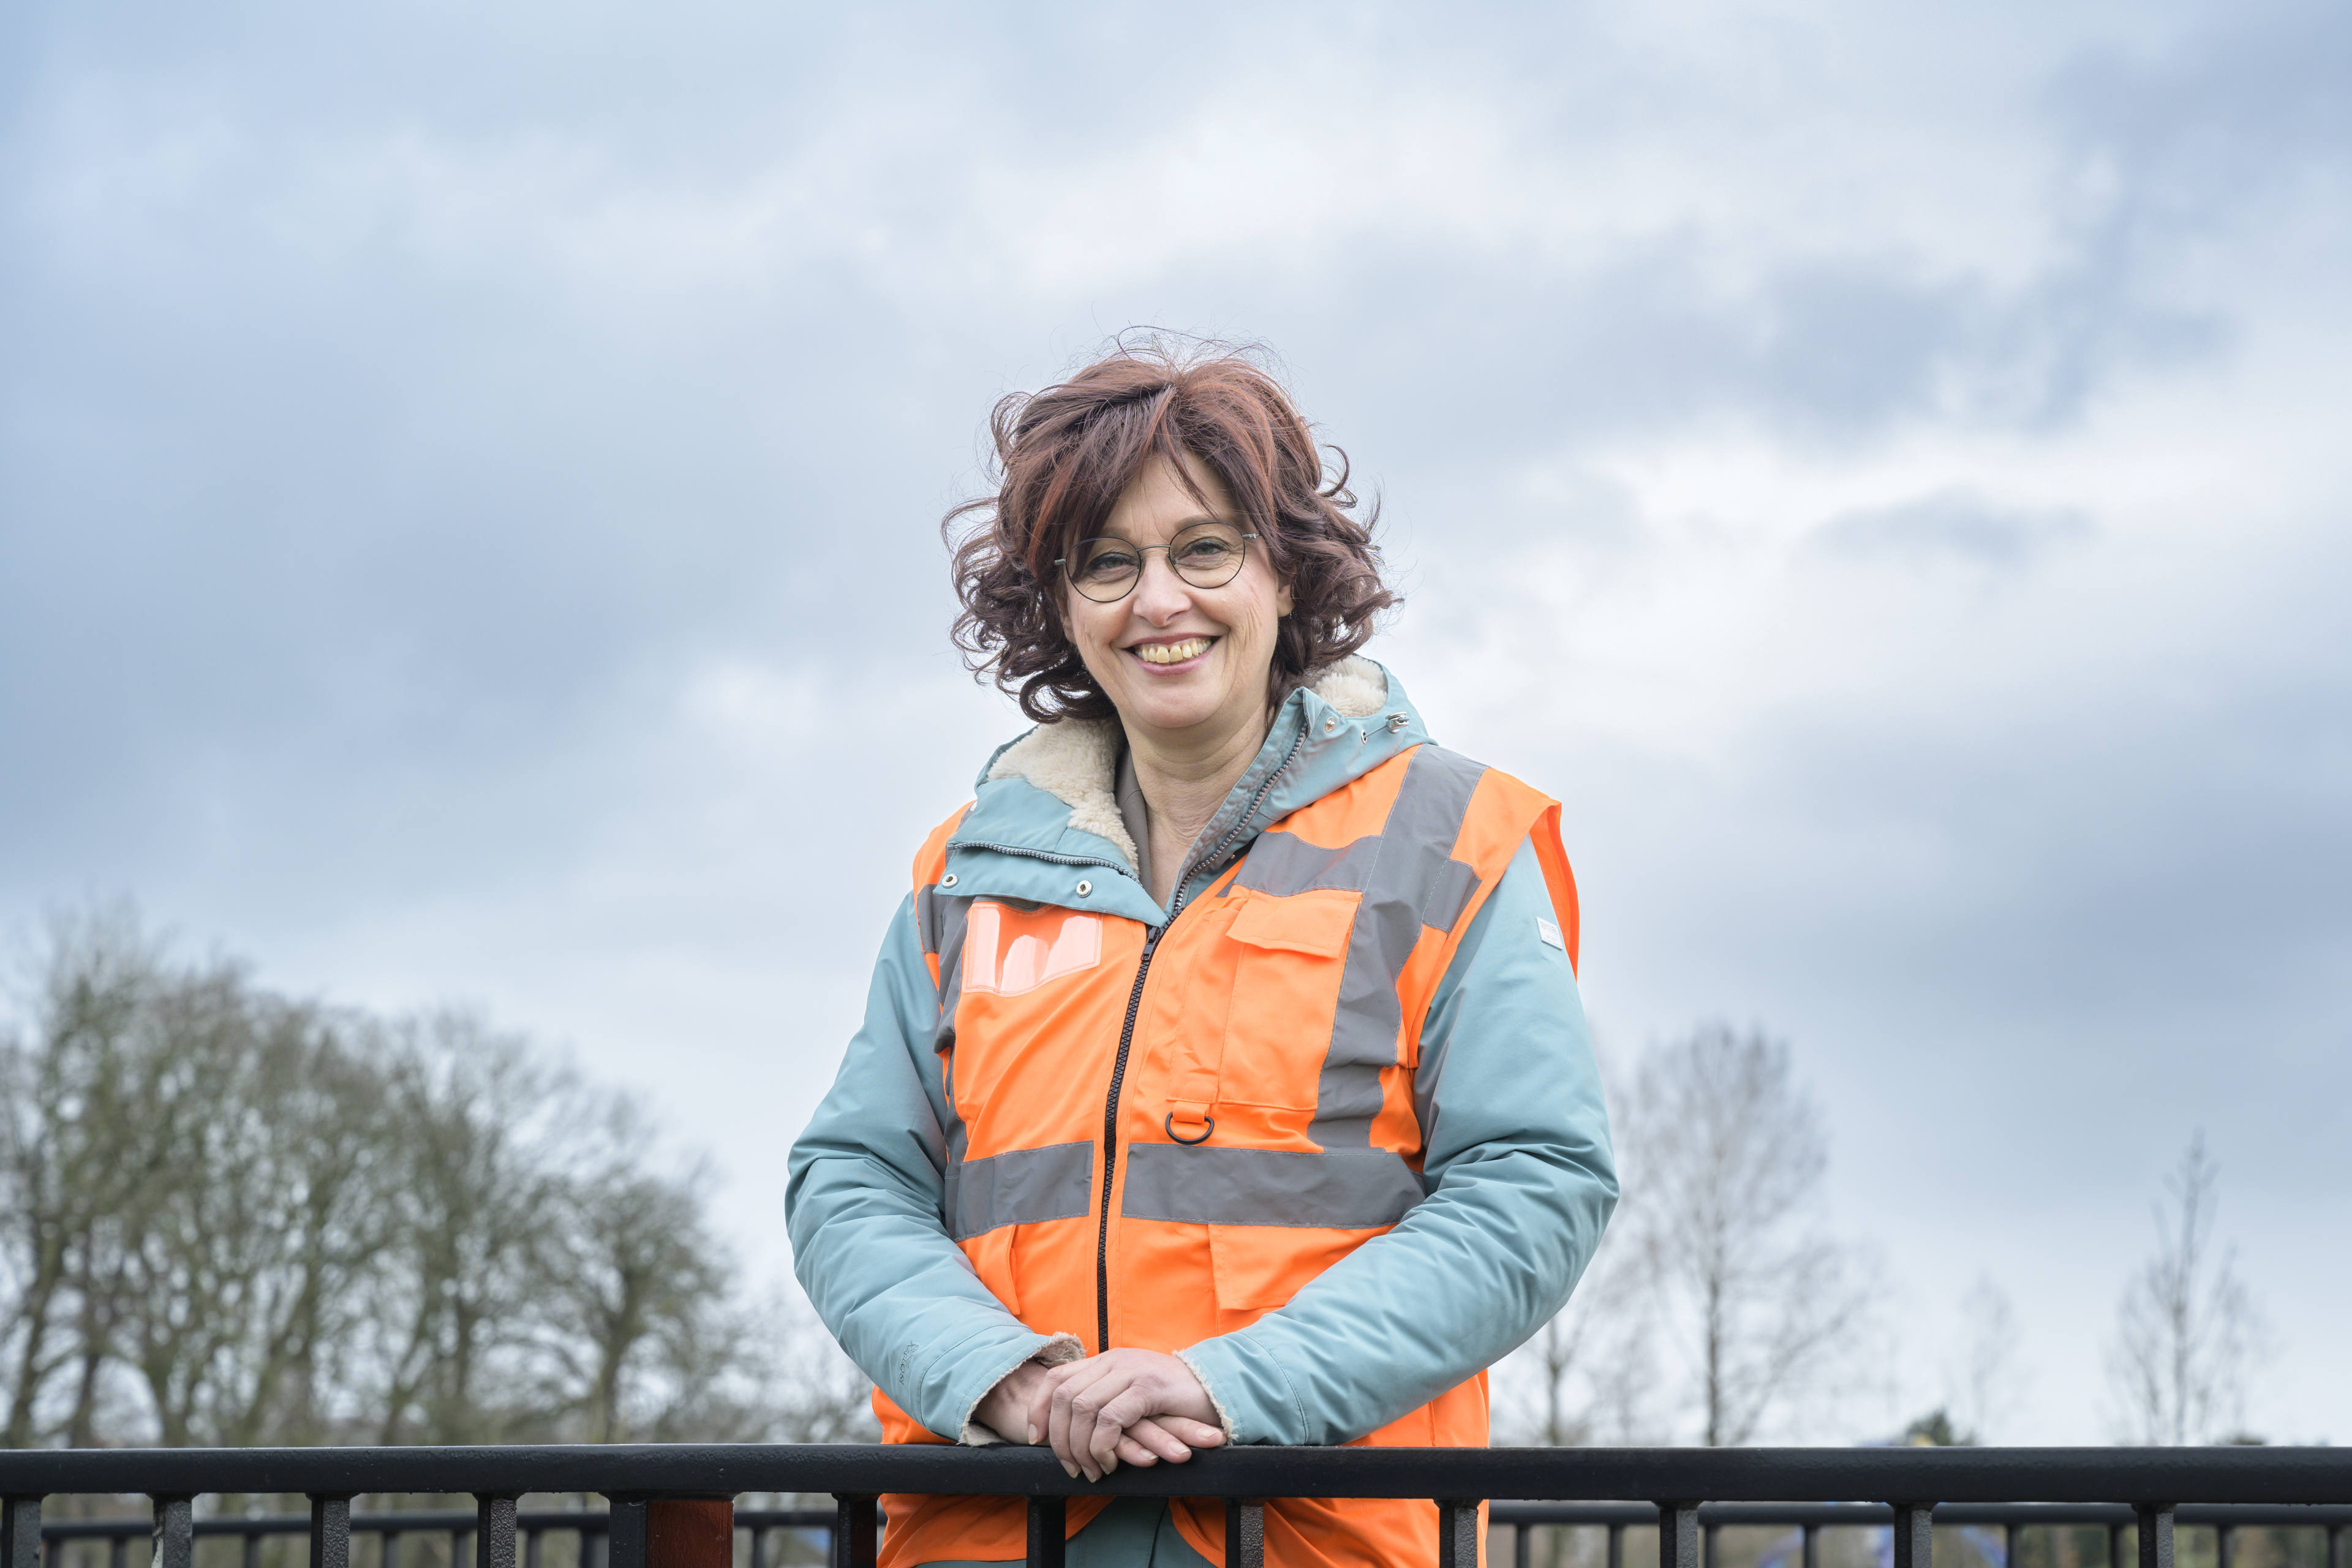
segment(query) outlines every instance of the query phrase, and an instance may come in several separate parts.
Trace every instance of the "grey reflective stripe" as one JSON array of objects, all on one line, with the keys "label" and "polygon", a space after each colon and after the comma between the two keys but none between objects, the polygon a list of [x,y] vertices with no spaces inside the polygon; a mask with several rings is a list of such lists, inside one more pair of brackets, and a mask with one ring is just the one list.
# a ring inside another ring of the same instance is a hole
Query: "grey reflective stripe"
[{"label": "grey reflective stripe", "polygon": [[1007,1152],[981,1159],[950,1163],[947,1172],[945,1206],[950,1236],[960,1242],[1004,1226],[1082,1216],[1089,1213],[1094,1144],[1087,1141]]},{"label": "grey reflective stripe", "polygon": [[955,1165],[962,1160],[968,1131],[954,1102],[953,1054],[956,1013],[960,1003],[961,960],[971,899],[940,895],[932,886],[921,890],[931,895],[931,919],[938,945],[926,951],[937,952],[940,966],[938,990],[939,1010],[932,1047],[947,1058],[944,1089],[944,1126],[952,1175]]},{"label": "grey reflective stripe", "polygon": [[1202,1224],[1358,1229],[1391,1226],[1424,1195],[1421,1181],[1401,1156],[1384,1150],[1318,1153],[1227,1147],[1132,1144],[1124,1151],[1128,1173],[1121,1211],[1123,1218]]},{"label": "grey reflective stripe", "polygon": [[1228,889],[1248,888],[1280,896],[1308,890],[1328,889],[1357,890],[1368,886],[1382,847],[1379,837],[1368,837],[1338,850],[1315,844],[1287,832],[1261,834]]},{"label": "grey reflective stripe", "polygon": [[1423,923],[1450,934],[1479,885],[1479,879],[1469,866],[1458,860],[1449,859],[1433,882],[1423,900],[1421,911]]},{"label": "grey reflective stripe", "polygon": [[1477,884],[1474,873],[1450,857],[1484,766],[1430,744],[1416,750],[1377,843],[1380,847],[1350,932],[1331,1037],[1318,1081],[1317,1111],[1307,1135],[1324,1148],[1370,1148],[1371,1121],[1382,1107],[1381,1071],[1395,1064],[1402,1017],[1396,986],[1402,969],[1415,948],[1427,913],[1445,913],[1448,931]]}]

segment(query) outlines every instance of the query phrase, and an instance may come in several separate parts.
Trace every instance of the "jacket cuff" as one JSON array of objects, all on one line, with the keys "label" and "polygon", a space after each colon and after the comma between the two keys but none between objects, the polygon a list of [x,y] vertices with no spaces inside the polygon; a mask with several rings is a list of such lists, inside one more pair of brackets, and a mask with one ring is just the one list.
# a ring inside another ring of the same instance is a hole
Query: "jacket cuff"
[{"label": "jacket cuff", "polygon": [[997,1446],[1014,1442],[973,1418],[977,1407],[1009,1374],[1032,1359],[1051,1367],[1084,1358],[1083,1343],[1072,1333],[1062,1333],[1032,1336],[1024,1349],[1008,1362],[984,1363],[993,1369],[969,1396],[961,1400],[957,1439],[961,1445],[976,1447]]},{"label": "jacket cuff", "polygon": [[1294,1446],[1308,1442],[1307,1412],[1285,1370],[1270,1352],[1251,1342],[1245,1331],[1208,1340],[1175,1352],[1203,1384],[1230,1443],[1265,1443]]}]

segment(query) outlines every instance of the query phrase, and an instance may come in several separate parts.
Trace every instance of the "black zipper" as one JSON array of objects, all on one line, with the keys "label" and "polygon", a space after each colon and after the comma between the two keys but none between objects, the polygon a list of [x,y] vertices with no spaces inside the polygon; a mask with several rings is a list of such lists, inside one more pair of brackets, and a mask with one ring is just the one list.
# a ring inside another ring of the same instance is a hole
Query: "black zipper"
[{"label": "black zipper", "polygon": [[1165,924],[1149,930],[1128,1005],[1106,1102],[1103,1140],[1104,1155],[1097,1251],[1097,1354],[1110,1348],[1108,1266],[1108,1225],[1117,1160],[1117,1121],[1119,1100],[1143,991],[1157,944],[1185,906],[1191,881],[1203,868],[1216,865],[1255,816],[1276,781],[1295,759],[1307,736],[1304,725],[1281,763],[1266,776],[1241,817],[1210,855],[1195,861],[1181,872]]}]

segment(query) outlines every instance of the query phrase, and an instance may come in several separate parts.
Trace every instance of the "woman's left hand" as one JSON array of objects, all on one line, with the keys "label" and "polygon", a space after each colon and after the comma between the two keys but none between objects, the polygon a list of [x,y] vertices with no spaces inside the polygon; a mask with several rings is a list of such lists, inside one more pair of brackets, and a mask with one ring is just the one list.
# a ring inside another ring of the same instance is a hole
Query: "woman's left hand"
[{"label": "woman's left hand", "polygon": [[1193,1448],[1217,1447],[1225,1440],[1214,1406],[1200,1380],[1181,1358],[1165,1352],[1122,1348],[1050,1369],[1032,1405],[1031,1421],[1045,1437],[1068,1473],[1096,1480],[1117,1468],[1121,1457],[1133,1465],[1188,1459]]}]

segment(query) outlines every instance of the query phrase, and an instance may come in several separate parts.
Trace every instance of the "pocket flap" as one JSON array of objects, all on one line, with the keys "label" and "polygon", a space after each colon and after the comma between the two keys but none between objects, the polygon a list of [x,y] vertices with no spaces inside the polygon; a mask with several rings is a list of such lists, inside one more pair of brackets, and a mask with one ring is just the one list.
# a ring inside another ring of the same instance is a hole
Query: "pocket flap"
[{"label": "pocket flap", "polygon": [[1360,896],[1357,891],[1318,890],[1276,898],[1253,897],[1246,900],[1231,923],[1230,933],[1234,940],[1255,947],[1335,957],[1346,951]]}]

